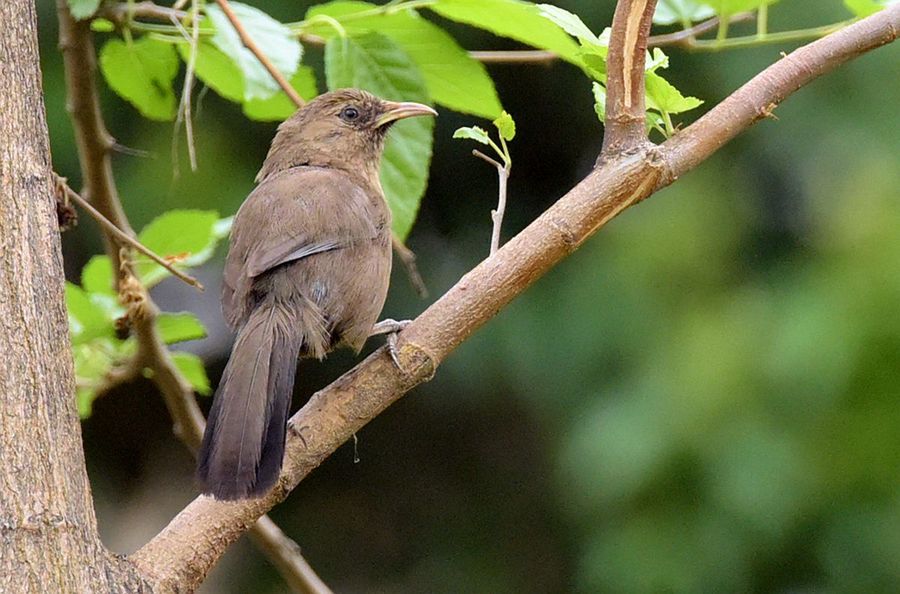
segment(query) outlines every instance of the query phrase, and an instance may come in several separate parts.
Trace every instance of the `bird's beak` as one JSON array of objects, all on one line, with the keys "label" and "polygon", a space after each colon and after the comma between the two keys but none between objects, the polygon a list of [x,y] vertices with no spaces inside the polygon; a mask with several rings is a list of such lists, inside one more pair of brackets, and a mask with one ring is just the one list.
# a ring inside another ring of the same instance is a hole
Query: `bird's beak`
[{"label": "bird's beak", "polygon": [[384,101],[384,107],[385,111],[376,121],[375,127],[378,128],[401,119],[419,116],[437,116],[437,111],[426,105],[413,102],[398,102]]}]

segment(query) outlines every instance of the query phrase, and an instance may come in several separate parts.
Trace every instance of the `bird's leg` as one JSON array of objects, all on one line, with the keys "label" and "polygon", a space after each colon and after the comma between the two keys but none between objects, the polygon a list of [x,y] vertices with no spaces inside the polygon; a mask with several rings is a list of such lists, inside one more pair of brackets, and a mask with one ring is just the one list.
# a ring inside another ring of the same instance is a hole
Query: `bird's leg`
[{"label": "bird's leg", "polygon": [[410,324],[412,320],[396,320],[388,318],[379,322],[374,325],[370,336],[382,334],[387,334],[386,344],[388,352],[394,364],[399,370],[403,371],[399,362],[397,346],[397,334]]}]

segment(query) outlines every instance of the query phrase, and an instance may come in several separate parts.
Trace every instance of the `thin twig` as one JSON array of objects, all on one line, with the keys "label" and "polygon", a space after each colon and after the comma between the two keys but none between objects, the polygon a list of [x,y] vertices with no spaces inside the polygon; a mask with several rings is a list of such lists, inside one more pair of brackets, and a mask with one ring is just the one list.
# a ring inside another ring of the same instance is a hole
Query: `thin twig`
[{"label": "thin twig", "polygon": [[[688,28],[666,34],[655,35],[648,38],[648,47],[683,46],[681,47],[692,48],[692,42],[696,41],[696,37],[708,32],[716,30],[718,28],[720,21],[719,17],[713,17]],[[728,21],[732,24],[754,20],[755,16],[754,12],[744,12],[736,14],[730,16]]]},{"label": "thin twig", "polygon": [[187,17],[188,13],[177,8],[158,5],[151,1],[147,0],[131,4],[126,2],[116,2],[102,3],[97,15],[105,18],[118,25],[123,25],[131,18],[143,18],[153,20],[169,22],[173,19],[180,21]]},{"label": "thin twig", "polygon": [[496,253],[499,248],[501,229],[506,206],[507,196],[507,186],[510,170],[510,164],[504,165],[487,155],[474,148],[473,155],[484,160],[496,168],[498,175],[498,204],[497,209],[491,211],[491,216],[493,224],[491,239],[490,254],[492,256]]},{"label": "thin twig", "polygon": [[[178,128],[184,123],[190,167],[192,171],[197,171],[197,162],[193,131],[192,110],[191,102],[199,40],[199,0],[192,0],[191,13],[191,33],[188,38],[190,43],[190,52],[187,62],[181,99],[177,115],[173,137],[173,162],[177,165],[177,146]],[[173,16],[173,22],[179,23]]]},{"label": "thin twig", "polygon": [[[551,51],[541,50],[508,50],[504,51],[484,50],[474,50],[468,52],[470,57],[487,64],[547,64],[559,59],[558,55]],[[691,27],[671,33],[657,35],[648,37],[647,43],[649,47],[681,46],[689,49],[695,47],[692,43],[696,37],[711,31],[716,30],[720,22],[718,17],[713,17]],[[751,11],[732,15],[729,19],[729,23],[739,23],[753,20],[756,16]]]},{"label": "thin twig", "polygon": [[722,39],[695,39],[685,44],[686,49],[712,52],[782,43],[800,42],[818,39],[844,28],[856,21],[856,18],[848,20],[812,28],[776,32],[763,35],[758,34],[738,37],[726,37]]},{"label": "thin twig", "polygon": [[402,240],[392,233],[392,244],[394,252],[403,265],[409,280],[418,296],[423,299],[428,296],[428,290],[420,273],[416,264],[416,256],[414,252],[406,246]]},{"label": "thin twig", "polygon": [[261,516],[250,535],[259,548],[268,554],[270,560],[279,570],[292,590],[299,593],[308,594],[332,594],[332,590],[322,581],[302,555],[298,545],[291,539],[273,522],[269,516]]},{"label": "thin twig", "polygon": [[277,83],[298,108],[304,106],[305,102],[282,74],[256,44],[243,26],[231,7],[227,0],[216,0],[216,2],[229,20],[247,49],[252,52]]},{"label": "thin twig", "polygon": [[470,57],[485,64],[548,64],[558,60],[558,55],[552,51],[538,50],[474,50],[468,52]]},{"label": "thin twig", "polygon": [[77,204],[95,219],[101,226],[121,243],[130,246],[163,267],[179,279],[201,291],[204,289],[203,285],[195,278],[177,269],[170,263],[134,238],[122,231],[76,192],[67,184],[66,180],[57,174],[54,174],[57,185],[61,192],[65,193],[66,197]]}]

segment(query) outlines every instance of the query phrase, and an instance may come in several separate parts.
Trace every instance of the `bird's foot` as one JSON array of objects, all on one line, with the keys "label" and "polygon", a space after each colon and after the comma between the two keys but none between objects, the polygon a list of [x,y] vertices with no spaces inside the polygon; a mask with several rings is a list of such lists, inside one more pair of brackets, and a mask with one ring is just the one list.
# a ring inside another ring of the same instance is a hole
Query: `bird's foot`
[{"label": "bird's foot", "polygon": [[375,324],[370,335],[387,334],[386,344],[388,352],[395,366],[401,371],[404,371],[399,361],[397,344],[398,338],[398,333],[408,326],[413,320],[403,320],[399,321],[391,319],[385,319]]}]

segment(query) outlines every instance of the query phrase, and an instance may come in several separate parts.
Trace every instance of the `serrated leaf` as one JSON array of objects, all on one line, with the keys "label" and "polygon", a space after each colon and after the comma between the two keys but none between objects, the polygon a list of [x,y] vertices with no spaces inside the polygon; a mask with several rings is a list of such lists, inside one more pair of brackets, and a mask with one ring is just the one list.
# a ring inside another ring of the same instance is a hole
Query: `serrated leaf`
[{"label": "serrated leaf", "polygon": [[[233,1],[230,6],[247,33],[253,40],[259,49],[286,78],[290,79],[296,73],[302,54],[302,47],[287,27],[257,8]],[[207,6],[206,14],[216,30],[211,43],[228,56],[237,68],[241,75],[244,100],[265,99],[279,92],[279,86],[253,53],[245,47],[234,27],[218,6]]]},{"label": "serrated leaf", "polygon": [[174,313],[168,312],[163,312],[158,316],[156,321],[158,330],[161,338],[166,344],[170,344],[187,341],[201,339],[206,337],[207,333],[205,328],[198,318],[193,313],[185,312]]},{"label": "serrated leaf", "polygon": [[[197,52],[195,62],[195,74],[197,78],[224,98],[234,102],[241,103],[244,97],[244,85],[240,70],[231,59],[210,42],[201,40],[197,45]],[[178,50],[183,60],[187,63],[190,57],[191,46],[187,44],[178,44]],[[205,24],[209,25],[208,18],[201,22],[201,27]]]},{"label": "serrated leaf", "polygon": [[101,0],[68,0],[68,4],[71,15],[77,20],[84,20],[94,15],[100,4]]},{"label": "serrated leaf", "polygon": [[176,99],[172,86],[173,81],[179,69],[179,64],[175,49],[170,45],[145,36],[130,43],[117,39],[111,39],[106,42],[100,52],[100,68],[106,81],[115,92],[133,105],[147,118],[157,120],[173,120],[176,113]]},{"label": "serrated leaf", "polygon": [[452,137],[456,139],[469,139],[474,140],[485,145],[489,145],[489,137],[487,132],[483,129],[476,126],[470,127],[461,127],[455,131]]},{"label": "serrated leaf", "polygon": [[541,15],[539,8],[534,4],[517,0],[480,0],[476,2],[469,0],[438,0],[425,7],[448,19],[484,29],[502,37],[507,37],[537,48],[552,51],[565,60],[579,65],[578,46],[567,34]]},{"label": "serrated leaf", "polygon": [[108,315],[107,310],[91,299],[89,294],[80,287],[67,281],[65,285],[65,294],[71,340],[73,345],[80,345],[98,338],[112,338],[114,334],[114,328],[112,316]]},{"label": "serrated leaf", "polygon": [[[377,33],[368,33],[357,37],[329,39],[325,49],[325,65],[326,79],[329,89],[352,87],[364,89],[386,99],[430,103],[424,81],[416,66],[405,52],[389,39]],[[380,172],[381,182],[393,216],[393,231],[402,240],[407,236],[415,219],[426,186],[432,150],[434,120],[429,117],[417,117],[397,122],[388,134]]]},{"label": "serrated leaf", "polygon": [[896,3],[900,0],[844,0],[845,5],[856,17],[867,17],[883,9],[888,5]]},{"label": "serrated leaf", "polygon": [[548,4],[538,4],[540,14],[561,28],[567,33],[582,42],[597,45],[601,45],[601,41],[584,23],[577,15],[556,6]]},{"label": "serrated leaf", "polygon": [[[284,91],[280,91],[267,99],[255,99],[247,101],[243,104],[243,112],[250,119],[261,121],[281,121],[287,119],[296,111],[297,107]],[[300,66],[295,74],[289,81],[291,85],[304,100],[310,100],[318,94],[314,71],[309,66]]]},{"label": "serrated leaf", "polygon": [[645,72],[654,72],[658,69],[664,69],[669,67],[669,57],[659,48],[654,48],[653,50],[647,52],[645,60]]},{"label": "serrated leaf", "polygon": [[706,3],[699,0],[659,0],[653,19],[653,23],[659,25],[666,25],[690,23],[702,21],[710,18],[715,15],[715,10]]},{"label": "serrated leaf", "polygon": [[[475,60],[444,30],[422,17],[414,10],[398,10],[390,13],[359,16],[362,11],[370,11],[377,6],[368,2],[352,1],[338,1],[311,7],[306,16],[307,20],[319,16],[326,15],[340,22],[349,36],[356,36],[374,31],[388,37],[406,52],[422,73],[428,92],[435,102],[457,111],[488,118],[495,118],[502,109],[494,85],[483,64]],[[315,25],[308,31],[327,39],[337,34],[333,27],[325,25]]]},{"label": "serrated leaf", "polygon": [[177,351],[172,353],[172,358],[176,366],[181,373],[188,381],[196,392],[202,395],[209,395],[211,392],[210,382],[206,373],[204,363],[198,356],[191,353]]},{"label": "serrated leaf", "polygon": [[[197,266],[210,258],[219,240],[215,233],[215,226],[219,219],[216,211],[188,210],[172,210],[156,218],[142,230],[138,237],[139,241],[162,257],[171,259],[176,266]],[[156,263],[138,256],[136,270],[143,283],[149,288],[169,276],[169,272]]]},{"label": "serrated leaf", "polygon": [[670,83],[657,74],[651,72],[646,75],[646,100],[647,108],[671,114],[682,113],[696,108],[702,105],[703,101],[694,97],[685,96]]},{"label": "serrated leaf", "polygon": [[494,126],[496,127],[500,136],[507,141],[511,141],[515,137],[516,131],[515,123],[511,115],[504,110],[499,117],[493,121]]}]

